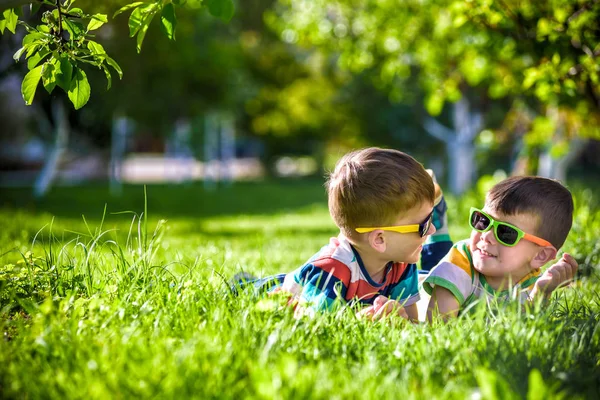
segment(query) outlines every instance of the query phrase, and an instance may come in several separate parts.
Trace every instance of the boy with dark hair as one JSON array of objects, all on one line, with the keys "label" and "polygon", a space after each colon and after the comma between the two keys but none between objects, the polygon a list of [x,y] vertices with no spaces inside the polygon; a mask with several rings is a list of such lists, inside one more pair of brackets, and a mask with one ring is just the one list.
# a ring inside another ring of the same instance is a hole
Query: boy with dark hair
[{"label": "boy with dark hair", "polygon": [[[366,148],[348,154],[340,159],[326,184],[330,214],[341,232],[301,267],[287,274],[250,282],[256,287],[270,286],[270,291],[287,292],[298,305],[297,309],[310,311],[331,309],[336,301],[366,305],[359,313],[373,319],[392,313],[414,320],[418,319],[416,303],[419,299],[417,264],[423,249],[429,246],[425,241],[437,231],[432,222],[434,215],[434,207],[443,201],[440,189],[436,200],[436,188],[430,174],[412,157],[398,150],[375,148]],[[430,245],[440,247],[442,252],[428,251],[426,257],[437,257],[434,263],[444,255],[451,244],[448,235],[444,233],[445,240],[436,240]]]},{"label": "boy with dark hair", "polygon": [[553,260],[564,243],[571,228],[574,208],[571,193],[557,181],[539,177],[521,176],[506,179],[495,185],[487,195],[483,210],[471,208],[469,223],[473,230],[470,239],[457,242],[443,260],[433,269],[422,285],[431,296],[427,312],[429,321],[436,315],[440,315],[445,319],[456,316],[474,301],[480,298],[507,300],[516,297],[523,302],[542,296],[547,297],[558,287],[572,280],[577,268],[577,262],[566,252],[556,264],[550,267],[542,274],[541,267]]}]

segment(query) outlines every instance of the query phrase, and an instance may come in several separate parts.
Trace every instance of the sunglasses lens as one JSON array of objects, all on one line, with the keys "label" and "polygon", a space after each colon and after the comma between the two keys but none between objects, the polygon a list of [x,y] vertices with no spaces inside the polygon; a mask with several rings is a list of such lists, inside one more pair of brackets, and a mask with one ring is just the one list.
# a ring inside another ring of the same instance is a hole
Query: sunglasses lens
[{"label": "sunglasses lens", "polygon": [[472,228],[477,230],[482,231],[486,230],[489,226],[490,225],[490,221],[485,215],[478,211],[474,211],[472,214],[470,222]]},{"label": "sunglasses lens", "polygon": [[432,217],[433,213],[432,213],[428,216],[427,220],[420,224],[419,229],[419,233],[421,237],[425,236],[429,230],[432,222]]},{"label": "sunglasses lens", "polygon": [[514,245],[518,239],[518,232],[513,228],[509,226],[501,224],[498,224],[496,229],[497,237],[500,241],[508,245]]}]

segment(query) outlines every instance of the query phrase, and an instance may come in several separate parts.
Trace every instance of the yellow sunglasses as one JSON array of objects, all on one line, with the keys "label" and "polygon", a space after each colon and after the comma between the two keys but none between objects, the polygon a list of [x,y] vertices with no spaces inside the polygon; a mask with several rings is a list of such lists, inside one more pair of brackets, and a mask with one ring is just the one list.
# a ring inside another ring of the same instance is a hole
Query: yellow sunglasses
[{"label": "yellow sunglasses", "polygon": [[411,233],[418,232],[421,237],[425,236],[429,230],[432,222],[433,209],[422,223],[418,224],[406,225],[392,226],[380,227],[358,228],[354,229],[359,233],[364,233],[371,232],[377,230],[391,231],[401,233]]}]

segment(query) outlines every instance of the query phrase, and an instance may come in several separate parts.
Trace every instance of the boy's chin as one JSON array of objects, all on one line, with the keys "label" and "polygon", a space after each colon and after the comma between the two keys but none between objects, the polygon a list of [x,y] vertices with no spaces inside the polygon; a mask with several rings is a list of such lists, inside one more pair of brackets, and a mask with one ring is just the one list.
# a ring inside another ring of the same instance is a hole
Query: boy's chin
[{"label": "boy's chin", "polygon": [[473,261],[473,268],[479,273],[484,274],[484,267],[482,261],[474,258]]},{"label": "boy's chin", "polygon": [[406,258],[405,259],[403,262],[409,264],[415,264],[419,261],[420,257],[420,255],[416,256],[410,256]]}]

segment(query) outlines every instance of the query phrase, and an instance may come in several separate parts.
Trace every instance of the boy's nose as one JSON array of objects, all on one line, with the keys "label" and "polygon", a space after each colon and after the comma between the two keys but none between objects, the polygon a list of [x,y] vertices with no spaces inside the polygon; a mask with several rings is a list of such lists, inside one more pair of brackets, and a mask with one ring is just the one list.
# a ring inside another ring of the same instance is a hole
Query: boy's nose
[{"label": "boy's nose", "polygon": [[491,243],[495,243],[496,241],[496,239],[492,228],[485,232],[481,233],[481,238],[486,241]]}]

